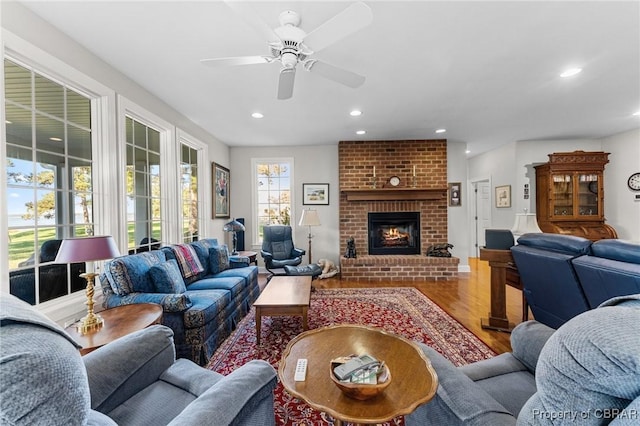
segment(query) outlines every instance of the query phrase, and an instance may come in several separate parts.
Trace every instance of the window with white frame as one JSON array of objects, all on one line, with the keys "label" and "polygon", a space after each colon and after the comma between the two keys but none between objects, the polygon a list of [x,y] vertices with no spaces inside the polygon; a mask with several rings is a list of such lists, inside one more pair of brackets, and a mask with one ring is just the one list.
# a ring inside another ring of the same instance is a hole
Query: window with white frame
[{"label": "window with white frame", "polygon": [[256,222],[254,240],[258,243],[262,242],[264,226],[276,224],[291,225],[292,205],[292,186],[293,160],[289,158],[281,159],[252,159],[256,201],[255,206],[255,218]]},{"label": "window with white frame", "polygon": [[179,153],[180,193],[181,206],[180,204],[181,241],[186,243],[197,241],[201,236],[203,232],[204,205],[203,203],[205,186],[202,175],[205,168],[199,166],[204,163],[204,152],[206,148],[202,143],[197,141],[192,138],[178,132]]},{"label": "window with white frame", "polygon": [[11,293],[31,304],[46,302],[85,289],[85,281],[78,276],[84,269],[84,264],[59,265],[53,263],[61,240],[65,238],[94,235],[93,202],[92,113],[91,98],[69,85],[49,78],[29,66],[7,58],[4,62],[6,149],[6,177],[7,197],[4,208],[8,218],[8,259]]}]

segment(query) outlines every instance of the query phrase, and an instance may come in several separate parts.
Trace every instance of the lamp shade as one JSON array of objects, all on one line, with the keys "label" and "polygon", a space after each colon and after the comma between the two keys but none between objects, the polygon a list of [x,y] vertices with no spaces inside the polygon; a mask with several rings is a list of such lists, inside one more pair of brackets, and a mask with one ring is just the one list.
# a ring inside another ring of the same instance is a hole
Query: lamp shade
[{"label": "lamp shade", "polygon": [[321,225],[317,211],[309,209],[307,210],[303,210],[302,215],[299,222],[299,226],[319,226]]},{"label": "lamp shade", "polygon": [[542,233],[542,231],[539,227],[537,221],[535,213],[521,213],[515,215],[515,222],[511,230],[512,233],[516,238],[524,234],[529,233]]},{"label": "lamp shade", "polygon": [[224,225],[223,230],[226,232],[238,232],[243,231],[245,230],[245,226],[241,223],[234,219],[233,220],[229,222]]},{"label": "lamp shade", "polygon": [[120,255],[119,251],[112,236],[94,236],[92,237],[76,238],[64,239],[61,244],[54,263],[69,263],[97,261],[111,259]]}]

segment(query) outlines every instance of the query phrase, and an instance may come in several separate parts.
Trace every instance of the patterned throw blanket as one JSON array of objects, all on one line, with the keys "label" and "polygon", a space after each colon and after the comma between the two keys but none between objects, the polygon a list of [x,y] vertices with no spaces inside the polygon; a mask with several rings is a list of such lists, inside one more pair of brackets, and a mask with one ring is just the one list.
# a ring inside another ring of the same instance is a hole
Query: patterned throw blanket
[{"label": "patterned throw blanket", "polygon": [[204,269],[193,247],[187,244],[181,244],[177,245],[172,245],[171,247],[176,257],[177,262],[184,278],[189,278],[198,274],[204,271]]}]

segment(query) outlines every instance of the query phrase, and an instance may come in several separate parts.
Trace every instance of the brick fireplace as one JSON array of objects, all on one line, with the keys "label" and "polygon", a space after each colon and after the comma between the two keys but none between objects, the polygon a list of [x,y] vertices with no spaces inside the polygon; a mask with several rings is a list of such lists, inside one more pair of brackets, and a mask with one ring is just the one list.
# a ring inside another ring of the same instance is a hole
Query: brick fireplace
[{"label": "brick fireplace", "polygon": [[[457,276],[459,258],[428,257],[424,255],[429,245],[447,243],[447,151],[446,140],[392,140],[388,141],[343,141],[339,142],[340,220],[341,255],[345,254],[347,238],[354,237],[358,258],[341,258],[341,278],[352,280],[379,281],[385,280],[418,281],[428,279],[448,279]],[[368,254],[369,245],[368,220],[369,214],[380,212],[414,212],[419,214],[419,254]],[[400,182],[395,186],[390,183],[391,177],[397,177]]]}]

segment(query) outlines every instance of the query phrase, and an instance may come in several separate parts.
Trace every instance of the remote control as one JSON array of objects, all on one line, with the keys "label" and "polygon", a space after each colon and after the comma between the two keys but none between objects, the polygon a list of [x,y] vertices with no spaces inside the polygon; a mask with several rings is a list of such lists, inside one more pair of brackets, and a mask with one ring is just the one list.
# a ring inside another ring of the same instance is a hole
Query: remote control
[{"label": "remote control", "polygon": [[307,363],[307,359],[301,358],[302,359],[298,359],[296,366],[294,377],[295,382],[296,381],[305,381],[306,377]]}]

